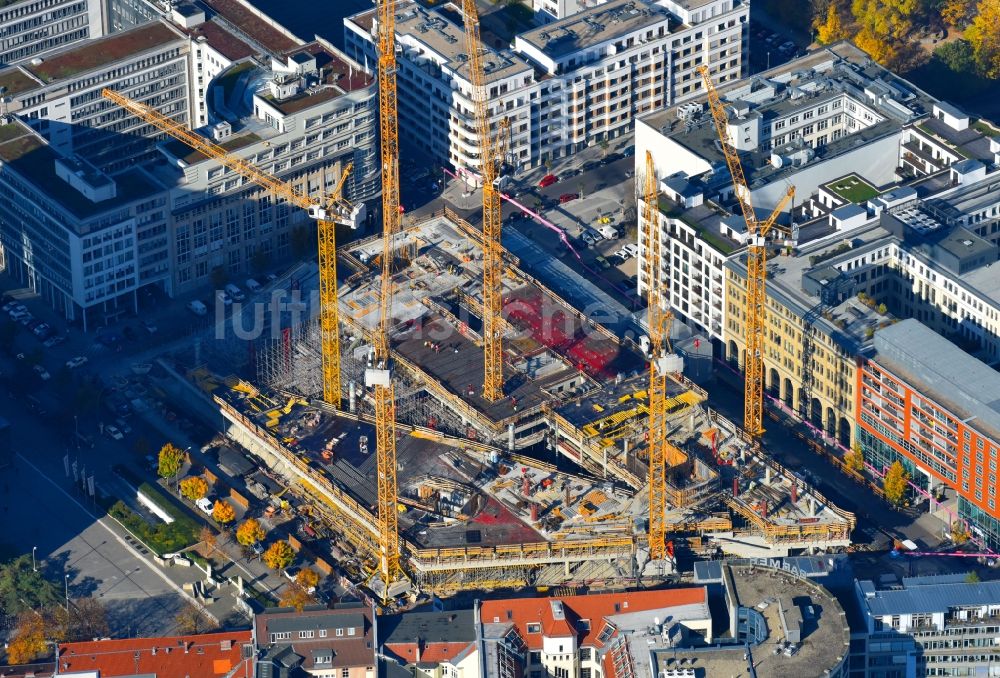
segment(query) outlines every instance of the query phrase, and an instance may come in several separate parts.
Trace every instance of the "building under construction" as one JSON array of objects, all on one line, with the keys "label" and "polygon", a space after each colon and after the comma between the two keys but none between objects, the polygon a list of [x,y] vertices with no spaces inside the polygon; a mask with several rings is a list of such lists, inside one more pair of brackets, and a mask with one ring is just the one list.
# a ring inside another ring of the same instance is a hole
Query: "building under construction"
[{"label": "building under construction", "polygon": [[[438,215],[404,230],[396,239],[391,345],[397,366],[399,521],[406,572],[419,590],[445,593],[457,590],[555,584],[618,585],[626,578],[650,582],[672,574],[674,563],[650,564],[644,540],[649,511],[646,491],[648,404],[643,355],[588,320],[508,258],[504,279],[505,397],[493,403],[482,398],[483,362],[480,334],[482,258],[474,229],[449,215]],[[363,241],[341,252],[340,316],[344,324],[341,345],[346,408],[338,412],[317,400],[320,356],[312,320],[256,347],[257,387],[232,378],[214,396],[230,425],[228,434],[288,479],[297,494],[337,533],[341,552],[357,554],[349,566],[361,580],[377,569],[376,466],[372,406],[361,375],[369,357],[368,333],[377,321],[380,241]],[[765,458],[736,426],[704,407],[704,391],[679,379],[671,380],[668,405],[670,440],[687,458],[668,475],[669,534],[679,554],[691,550],[766,556],[847,546],[855,518],[826,501],[798,477]],[[555,454],[574,462],[554,466]],[[310,283],[307,276],[297,281],[305,293]]]}]

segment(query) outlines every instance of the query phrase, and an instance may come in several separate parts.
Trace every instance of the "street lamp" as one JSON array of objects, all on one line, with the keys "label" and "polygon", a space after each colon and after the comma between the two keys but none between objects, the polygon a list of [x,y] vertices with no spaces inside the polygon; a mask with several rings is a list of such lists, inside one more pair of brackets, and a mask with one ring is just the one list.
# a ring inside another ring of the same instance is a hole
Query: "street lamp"
[{"label": "street lamp", "polygon": [[65,586],[66,612],[69,613],[69,602],[68,587],[68,583],[71,576],[67,573],[64,578]]},{"label": "street lamp", "polygon": [[32,551],[32,562],[33,572],[37,572],[36,560],[36,556],[37,546],[33,546]]}]

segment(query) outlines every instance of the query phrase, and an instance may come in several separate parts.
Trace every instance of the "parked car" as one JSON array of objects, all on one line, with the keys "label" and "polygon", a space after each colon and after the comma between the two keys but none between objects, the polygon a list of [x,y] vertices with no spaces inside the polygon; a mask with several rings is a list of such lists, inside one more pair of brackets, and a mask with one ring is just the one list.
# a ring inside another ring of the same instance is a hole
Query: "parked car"
[{"label": "parked car", "polygon": [[43,381],[49,380],[51,375],[49,373],[41,364],[37,364],[33,366],[33,369]]},{"label": "parked car", "polygon": [[204,303],[198,300],[191,300],[187,305],[188,310],[197,315],[203,316],[207,314],[207,308]]},{"label": "parked car", "polygon": [[250,293],[256,293],[261,289],[261,285],[253,278],[250,278],[245,281],[245,286]]},{"label": "parked car", "polygon": [[578,193],[568,193],[562,194],[559,198],[559,203],[562,204],[578,199],[580,197]]},{"label": "parked car", "polygon": [[118,418],[115,420],[115,424],[117,427],[123,434],[128,435],[132,430],[127,421],[123,418]]},{"label": "parked car", "polygon": [[59,345],[64,342],[65,338],[60,335],[54,335],[49,337],[43,342],[43,346],[47,348],[52,348]]},{"label": "parked car", "polygon": [[639,250],[639,246],[635,243],[629,243],[622,248],[629,253],[633,257],[638,256]]},{"label": "parked car", "polygon": [[104,433],[109,437],[114,440],[123,440],[124,436],[120,430],[116,426],[110,425],[106,425],[104,428]]},{"label": "parked car", "polygon": [[241,289],[234,284],[230,283],[225,286],[225,291],[234,301],[238,302],[242,302],[244,299],[244,295]]},{"label": "parked car", "polygon": [[612,266],[604,256],[596,256],[595,259],[595,263],[602,269],[608,269]]},{"label": "parked car", "polygon": [[80,367],[88,362],[88,358],[85,356],[78,356],[71,359],[66,362],[66,367],[70,369],[74,369]]},{"label": "parked car", "polygon": [[541,179],[539,183],[539,187],[544,188],[552,185],[558,182],[559,180],[558,176],[552,174],[548,174]]},{"label": "parked car", "polygon": [[215,295],[217,299],[223,303],[227,307],[232,305],[233,299],[223,290],[218,290]]},{"label": "parked car", "polygon": [[14,307],[19,305],[18,302],[11,300],[3,304],[2,309],[5,312],[9,312],[14,309]]},{"label": "parked car", "polygon": [[48,338],[51,335],[52,331],[50,326],[43,322],[32,328],[32,332],[36,335],[34,336],[44,339]]},{"label": "parked car", "polygon": [[157,326],[153,322],[146,320],[142,320],[141,324],[147,333],[151,334],[155,334],[158,330]]},{"label": "parked car", "polygon": [[195,502],[197,508],[207,515],[211,515],[214,507],[214,503],[207,497],[202,497]]}]

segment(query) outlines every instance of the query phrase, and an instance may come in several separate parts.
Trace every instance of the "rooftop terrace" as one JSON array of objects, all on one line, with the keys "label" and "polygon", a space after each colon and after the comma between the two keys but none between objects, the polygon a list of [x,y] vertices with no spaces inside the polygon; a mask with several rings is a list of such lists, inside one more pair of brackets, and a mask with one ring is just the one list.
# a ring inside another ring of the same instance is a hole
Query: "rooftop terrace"
[{"label": "rooftop terrace", "polygon": [[217,21],[213,19],[200,24],[186,31],[195,38],[204,38],[207,43],[228,59],[235,61],[253,56],[257,51],[228,30]]},{"label": "rooftop terrace", "polygon": [[205,4],[228,21],[244,32],[252,39],[268,50],[275,54],[280,54],[294,49],[302,43],[290,37],[253,11],[245,4],[237,0],[205,0]]},{"label": "rooftop terrace", "polygon": [[21,68],[14,66],[0,72],[0,88],[3,88],[3,94],[6,96],[14,96],[41,86],[39,82],[25,73]]},{"label": "rooftop terrace", "polygon": [[314,42],[288,53],[290,57],[300,54],[308,54],[315,58],[317,68],[321,74],[321,80],[313,79],[308,88],[293,96],[279,101],[269,94],[265,94],[261,97],[286,115],[291,115],[319,104],[336,98],[346,93],[366,88],[373,84],[374,77],[365,73],[362,68],[353,66],[338,55],[332,53],[319,43]]}]

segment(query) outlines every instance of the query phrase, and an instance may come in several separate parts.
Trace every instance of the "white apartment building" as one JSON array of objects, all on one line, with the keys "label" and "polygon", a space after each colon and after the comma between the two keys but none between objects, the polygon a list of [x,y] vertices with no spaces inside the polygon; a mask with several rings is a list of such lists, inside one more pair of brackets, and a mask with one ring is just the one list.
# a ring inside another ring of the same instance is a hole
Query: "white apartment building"
[{"label": "white apartment building", "polygon": [[80,40],[98,38],[104,34],[103,5],[102,0],[21,0],[5,3],[0,11],[0,66],[30,59]]},{"label": "white apartment building", "polygon": [[866,627],[865,637],[852,640],[851,669],[863,668],[864,672],[857,674],[876,678],[915,678],[921,676],[1000,676],[1000,651],[996,639],[1000,631],[1000,582],[967,582],[964,574],[905,578],[891,588],[878,588],[872,581],[855,581],[855,591]]},{"label": "white apartment building", "polygon": [[[792,184],[796,189],[795,199],[777,221],[788,231],[777,242],[793,243],[799,233],[792,228],[792,207],[797,221],[824,214],[851,201],[826,192],[839,182],[869,186],[872,196],[879,194],[876,188],[897,183],[905,132],[932,112],[933,100],[880,67],[872,65],[865,55],[848,43],[822,49],[744,81],[718,87],[728,114],[728,136],[738,148],[758,218],[766,218]],[[660,269],[670,276],[671,304],[676,315],[709,335],[720,350],[728,311],[724,298],[724,263],[744,246],[745,228],[724,156],[704,97],[641,118],[636,124],[635,176],[644,175],[647,150],[652,154],[660,187],[660,229],[665,239],[662,251],[671,253]],[[865,223],[865,210],[850,204],[850,223]],[[639,248],[641,257],[646,251],[644,217],[640,206]],[[643,295],[648,287],[640,266],[637,291]],[[803,235],[807,241],[821,228],[814,228]]]},{"label": "white apartment building", "polygon": [[[509,49],[488,49],[485,61],[493,128],[506,116],[511,122],[509,162],[516,168],[534,168],[588,146],[629,133],[638,116],[695,96],[701,86],[694,69],[707,62],[720,82],[739,78],[744,62],[743,37],[749,6],[728,0],[709,2],[650,2],[646,0],[613,0],[518,34]],[[460,168],[478,169],[478,134],[474,118],[461,14],[454,5],[431,11],[413,2],[404,2],[397,13],[397,39],[403,50],[399,61],[400,125],[408,138],[435,157]],[[358,60],[374,65],[373,12],[365,12],[345,19],[346,50]]]}]

